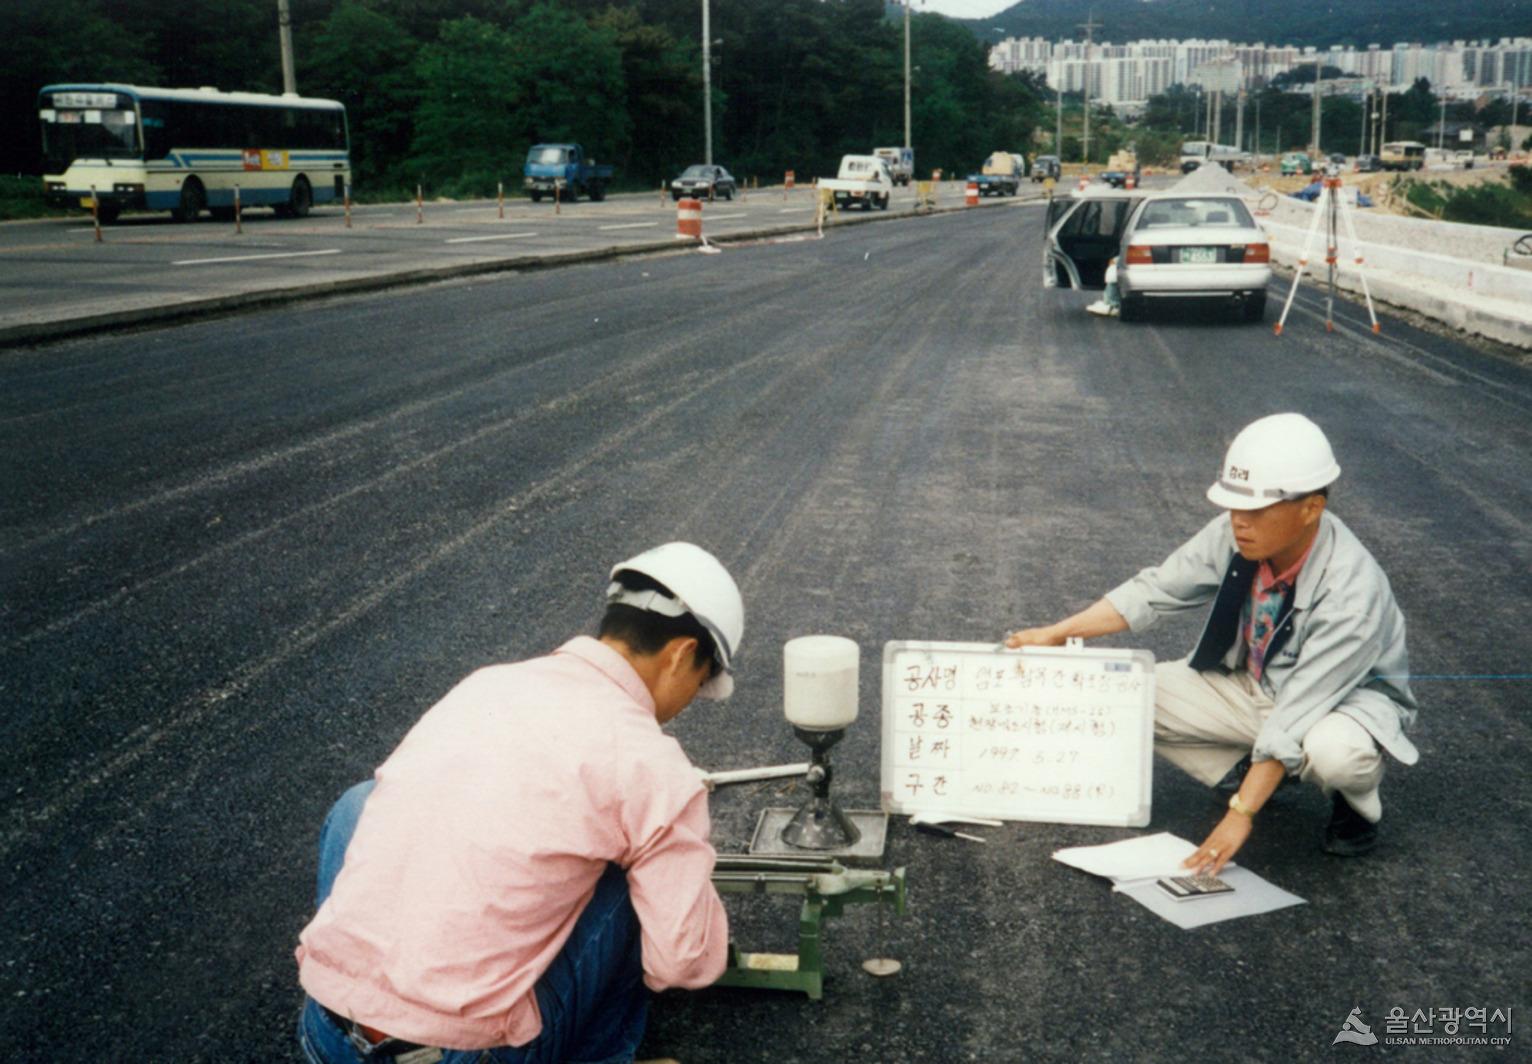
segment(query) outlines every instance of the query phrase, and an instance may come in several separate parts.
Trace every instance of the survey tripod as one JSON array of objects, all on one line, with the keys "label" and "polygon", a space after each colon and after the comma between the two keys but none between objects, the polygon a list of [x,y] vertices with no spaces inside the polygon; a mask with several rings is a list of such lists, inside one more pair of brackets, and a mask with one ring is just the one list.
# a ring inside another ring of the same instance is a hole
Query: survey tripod
[{"label": "survey tripod", "polygon": [[1304,272],[1308,265],[1311,251],[1322,220],[1326,228],[1327,287],[1325,309],[1325,329],[1333,332],[1333,309],[1337,284],[1339,227],[1343,221],[1354,252],[1354,264],[1361,283],[1373,333],[1380,333],[1380,328],[1364,269],[1361,248],[1349,207],[1341,193],[1342,184],[1338,165],[1330,164],[1325,169],[1321,190],[1303,245],[1297,269],[1280,317],[1274,328],[1275,335],[1281,335]]}]

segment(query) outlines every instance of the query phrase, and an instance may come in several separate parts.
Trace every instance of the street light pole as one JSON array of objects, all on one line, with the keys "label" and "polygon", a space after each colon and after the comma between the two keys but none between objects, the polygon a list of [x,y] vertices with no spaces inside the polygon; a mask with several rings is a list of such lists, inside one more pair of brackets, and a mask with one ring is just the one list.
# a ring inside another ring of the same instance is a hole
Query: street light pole
[{"label": "street light pole", "polygon": [[1316,154],[1323,154],[1320,145],[1321,121],[1321,88],[1322,58],[1315,58],[1315,77],[1312,110],[1311,135],[1314,150]]},{"label": "street light pole", "polygon": [[1443,147],[1446,99],[1444,95],[1440,102],[1440,113],[1438,131],[1438,140],[1437,147],[1440,152]]},{"label": "street light pole", "polygon": [[279,36],[284,94],[296,95],[295,70],[291,29],[291,18],[288,0],[278,0]]},{"label": "street light pole", "polygon": [[911,99],[911,13],[910,8],[911,0],[905,0],[904,9],[904,136],[903,147],[912,148]]},{"label": "street light pole", "polygon": [[702,51],[704,94],[705,156],[704,162],[708,165],[713,164],[713,136],[711,114],[711,55],[710,0],[702,0],[702,33],[703,47]]}]

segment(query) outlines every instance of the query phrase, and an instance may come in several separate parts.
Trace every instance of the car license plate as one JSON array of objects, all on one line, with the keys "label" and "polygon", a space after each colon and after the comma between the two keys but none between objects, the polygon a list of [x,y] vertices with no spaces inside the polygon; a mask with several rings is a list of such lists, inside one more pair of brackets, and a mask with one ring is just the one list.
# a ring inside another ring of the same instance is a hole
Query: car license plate
[{"label": "car license plate", "polygon": [[1185,247],[1180,250],[1179,262],[1184,263],[1193,263],[1204,264],[1217,262],[1217,249],[1210,247]]}]

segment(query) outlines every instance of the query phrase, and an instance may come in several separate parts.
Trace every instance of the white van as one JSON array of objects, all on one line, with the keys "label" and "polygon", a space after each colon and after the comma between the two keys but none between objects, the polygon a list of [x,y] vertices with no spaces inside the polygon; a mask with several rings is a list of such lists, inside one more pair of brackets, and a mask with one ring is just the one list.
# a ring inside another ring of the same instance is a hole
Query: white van
[{"label": "white van", "polygon": [[874,155],[885,160],[888,164],[894,184],[908,186],[913,178],[914,170],[914,160],[913,149],[909,147],[883,147],[874,149]]}]

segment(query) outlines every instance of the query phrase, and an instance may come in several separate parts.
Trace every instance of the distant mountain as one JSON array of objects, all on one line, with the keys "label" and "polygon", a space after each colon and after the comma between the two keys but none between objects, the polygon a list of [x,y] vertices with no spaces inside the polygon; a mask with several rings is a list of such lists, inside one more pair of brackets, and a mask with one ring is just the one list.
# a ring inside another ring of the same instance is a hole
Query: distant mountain
[{"label": "distant mountain", "polygon": [[1396,43],[1433,43],[1439,41],[1532,37],[1532,0],[1161,0],[1024,0],[990,18],[959,20],[983,40],[1038,36],[1050,39],[1083,39],[1079,25],[1092,15],[1098,24],[1094,40],[1115,43],[1147,38],[1193,39],[1228,39],[1235,42],[1325,47],[1336,44],[1363,48],[1374,43],[1386,48]]}]

